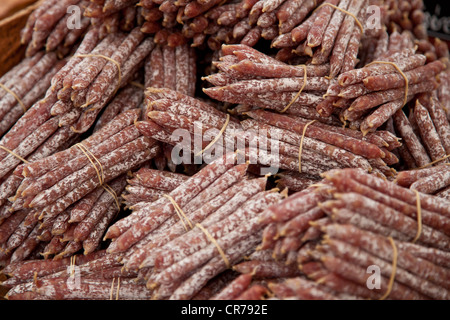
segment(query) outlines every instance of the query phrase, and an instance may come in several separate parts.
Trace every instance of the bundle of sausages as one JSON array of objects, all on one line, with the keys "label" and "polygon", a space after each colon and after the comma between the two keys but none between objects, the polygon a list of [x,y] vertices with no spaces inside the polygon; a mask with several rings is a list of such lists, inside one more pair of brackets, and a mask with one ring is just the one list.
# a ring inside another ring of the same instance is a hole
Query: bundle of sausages
[{"label": "bundle of sausages", "polygon": [[450,76],[449,51],[445,42],[426,37],[422,0],[94,0],[43,0],[30,16],[20,35],[27,55],[0,79],[0,271],[8,299],[157,299],[161,300],[222,299],[449,299],[450,281],[450,123]]}]

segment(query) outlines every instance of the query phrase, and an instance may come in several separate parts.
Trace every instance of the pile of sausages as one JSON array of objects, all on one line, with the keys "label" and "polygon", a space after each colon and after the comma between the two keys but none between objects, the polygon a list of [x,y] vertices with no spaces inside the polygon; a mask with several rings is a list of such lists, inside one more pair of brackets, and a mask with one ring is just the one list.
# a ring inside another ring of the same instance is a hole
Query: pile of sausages
[{"label": "pile of sausages", "polygon": [[[263,220],[267,225],[263,231],[262,251],[272,251],[272,255],[251,258],[258,267],[253,271],[256,275],[263,270],[271,270],[271,273],[262,273],[266,288],[278,298],[319,299],[448,299],[448,266],[449,261],[448,246],[449,239],[447,201],[407,189],[364,172],[359,169],[336,169],[325,173],[323,181],[286,199],[276,207],[269,208]],[[369,267],[380,269],[379,288],[368,286],[372,272]],[[286,275],[286,265],[300,266],[301,276],[292,271]],[[275,261],[286,264],[271,269]],[[297,240],[295,246],[287,246],[293,241],[292,236]],[[418,198],[420,202],[420,209],[418,213]]]},{"label": "pile of sausages", "polygon": [[0,270],[7,299],[52,300],[75,299],[244,300],[323,299],[327,300],[392,299],[450,299],[450,76],[449,49],[444,41],[427,38],[422,0],[181,0],[44,0],[31,14],[20,36],[27,52],[21,62],[0,78]]}]

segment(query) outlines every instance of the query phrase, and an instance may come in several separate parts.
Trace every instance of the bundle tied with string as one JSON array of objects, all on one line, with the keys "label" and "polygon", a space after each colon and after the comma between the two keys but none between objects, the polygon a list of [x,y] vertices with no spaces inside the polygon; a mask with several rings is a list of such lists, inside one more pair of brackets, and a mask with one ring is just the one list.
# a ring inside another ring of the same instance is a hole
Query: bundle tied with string
[{"label": "bundle tied with string", "polygon": [[87,158],[92,165],[97,174],[99,181],[101,187],[111,195],[114,199],[117,207],[120,212],[120,210],[121,204],[119,198],[115,192],[109,185],[105,183],[105,179],[104,174],[103,167],[99,160],[98,160],[90,150],[81,143],[78,143],[74,146],[78,147]]},{"label": "bundle tied with string", "polygon": [[18,96],[18,95],[14,93],[11,89],[7,88],[5,85],[0,83],[0,88],[1,88],[7,92],[11,95],[12,95],[22,108],[25,115],[28,109],[27,108],[23,102]]},{"label": "bundle tied with string", "polygon": [[201,225],[202,224],[197,223],[195,226],[201,230],[216,247],[218,251],[225,263],[228,269],[229,267],[230,269],[231,265],[223,250],[217,242],[208,231],[208,230]]},{"label": "bundle tied with string", "polygon": [[[115,300],[119,300],[120,286],[120,277],[117,278],[117,282],[116,295]],[[112,279],[112,280],[110,292],[110,300],[113,300],[113,296],[114,288],[115,278]]]},{"label": "bundle tied with string", "polygon": [[[358,27],[360,31],[361,35],[364,35],[364,27],[363,25],[356,15],[348,11],[333,4],[326,2],[324,2],[314,10],[314,12],[321,9],[322,7],[327,6],[328,6],[345,14],[353,18]],[[334,78],[332,74],[329,74],[331,75],[324,77],[330,80]]]},{"label": "bundle tied with string", "polygon": [[0,149],[1,149],[7,152],[15,157],[24,163],[28,164],[30,162],[18,155],[14,152],[5,147],[0,145]]},{"label": "bundle tied with string", "polygon": [[303,144],[304,138],[306,134],[306,131],[309,125],[313,124],[316,120],[313,120],[309,122],[304,126],[302,135],[299,148],[298,161],[299,159],[299,173],[302,173],[302,165],[301,167],[302,160],[302,156]]},{"label": "bundle tied with string", "polygon": [[352,13],[348,11],[330,3],[326,2],[324,2],[313,11],[316,11],[320,9],[325,6],[329,6],[346,14],[352,17],[355,21],[359,28],[361,32],[361,34],[364,34],[364,29],[363,25],[356,16]]},{"label": "bundle tied with string", "polygon": [[212,99],[238,105],[233,111],[239,115],[244,115],[248,110],[257,109],[267,109],[276,111],[281,114],[288,114],[298,116],[312,120],[317,119],[329,123],[338,122],[336,117],[324,117],[312,113],[312,109],[316,107],[322,100],[322,96],[326,93],[330,81],[324,77],[329,73],[329,66],[325,65],[301,64],[285,64],[266,54],[246,45],[236,44],[222,47],[223,58],[212,62],[217,64],[219,72],[203,78],[213,85],[202,90]]},{"label": "bundle tied with string", "polygon": [[[113,63],[117,66],[118,72],[118,79],[116,88],[113,94],[114,97],[120,88],[122,81],[122,75],[121,66],[119,62],[107,56],[100,54],[78,54],[74,56],[74,58],[78,58],[97,57],[102,58],[107,60]],[[82,105],[81,108],[85,108],[89,106],[91,102],[87,101],[86,104]]]},{"label": "bundle tied with string", "polygon": [[[223,260],[228,268],[232,267],[231,266],[231,265],[223,250],[214,238],[208,231],[208,230],[199,223],[193,225],[192,221],[188,218],[184,212],[176,202],[170,195],[164,194],[166,195],[162,195],[167,198],[171,202],[174,207],[177,214],[184,227],[186,232],[195,228],[196,227],[204,233],[207,237],[216,247]],[[189,229],[188,227],[189,224]]]},{"label": "bundle tied with string", "polygon": [[383,295],[383,296],[378,299],[380,300],[384,300],[388,298],[392,290],[395,281],[395,277],[397,268],[398,250],[396,245],[395,242],[392,237],[388,237],[388,239],[392,246],[393,251],[392,268],[387,290],[386,291]]},{"label": "bundle tied with string", "polygon": [[189,231],[188,226],[187,228],[186,221],[190,228],[191,229],[193,229],[193,226],[190,220],[185,214],[184,212],[179,206],[176,202],[170,195],[166,194],[163,195],[163,196],[168,199],[172,204],[174,208],[176,213],[178,216],[184,227],[185,231]]},{"label": "bundle tied with string", "polygon": [[231,118],[229,114],[227,114],[226,117],[226,119],[223,126],[216,137],[202,150],[198,152],[195,156],[199,156],[201,155],[213,146],[223,135],[227,128]]},{"label": "bundle tied with string", "polygon": [[302,92],[306,86],[307,84],[307,69],[306,65],[300,65],[303,67],[304,71],[303,83],[302,86],[299,91],[296,95],[286,107],[281,111],[279,112],[284,113],[295,103],[295,102],[299,97]]},{"label": "bundle tied with string", "polygon": [[70,273],[70,277],[74,277],[75,275],[76,258],[78,256],[74,255],[70,257],[70,263],[69,267]]},{"label": "bundle tied with string", "polygon": [[[408,103],[409,99],[409,81],[407,76],[406,75],[400,68],[396,63],[387,61],[373,61],[373,62],[367,65],[367,67],[368,67],[375,64],[385,64],[393,66],[404,79],[405,83],[404,98],[402,104],[396,109],[400,109],[402,108]],[[365,137],[369,132],[371,132],[374,126],[373,123],[369,124],[366,123],[367,121],[377,110],[371,115],[367,116],[361,124],[360,129],[362,133],[363,133]],[[390,101],[380,107],[381,108],[386,105],[388,105],[394,101]],[[379,117],[381,120],[382,118],[385,123],[387,120],[386,118]],[[352,110],[351,106],[348,110]],[[379,121],[380,126],[382,121]],[[362,127],[366,124],[365,128]]]},{"label": "bundle tied with string", "polygon": [[407,76],[406,75],[399,67],[396,63],[387,61],[374,61],[365,66],[366,67],[368,67],[375,64],[384,64],[393,66],[404,79],[405,81],[405,90],[403,106],[405,106],[406,105],[408,101],[409,87],[409,81]]}]

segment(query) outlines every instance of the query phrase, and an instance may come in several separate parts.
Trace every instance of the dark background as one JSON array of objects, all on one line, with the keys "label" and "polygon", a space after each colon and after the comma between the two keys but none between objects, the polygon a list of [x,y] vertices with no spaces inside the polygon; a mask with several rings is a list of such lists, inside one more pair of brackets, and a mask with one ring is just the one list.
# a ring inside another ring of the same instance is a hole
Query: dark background
[{"label": "dark background", "polygon": [[426,21],[430,37],[438,37],[444,40],[450,41],[450,3],[446,0],[424,0],[425,9],[426,13]]}]

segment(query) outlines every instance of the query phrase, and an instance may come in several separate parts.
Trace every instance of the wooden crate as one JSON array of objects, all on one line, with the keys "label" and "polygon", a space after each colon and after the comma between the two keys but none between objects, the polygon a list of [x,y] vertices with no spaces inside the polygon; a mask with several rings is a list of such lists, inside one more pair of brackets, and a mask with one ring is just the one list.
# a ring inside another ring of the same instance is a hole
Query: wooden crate
[{"label": "wooden crate", "polygon": [[[25,52],[25,46],[21,45],[20,40],[20,30],[24,27],[31,12],[38,6],[40,1],[32,0],[16,0],[3,2],[2,1],[3,11],[0,11],[0,15],[3,14],[9,15],[0,21],[0,77],[23,59]],[[0,300],[4,300],[3,296],[7,293],[7,288],[0,286]],[[0,282],[6,279],[1,276],[0,275]]]},{"label": "wooden crate", "polygon": [[8,17],[21,10],[36,2],[36,0],[2,0],[0,3],[0,20],[1,20]]},{"label": "wooden crate", "polygon": [[[25,25],[29,15],[39,4],[39,2],[35,0],[27,0],[27,2],[22,1],[18,1],[16,9],[12,8],[13,14],[0,21],[0,77],[23,59],[25,51],[25,46],[21,45],[20,40],[20,31]],[[25,2],[26,3],[30,4],[22,9],[16,10],[18,8],[22,8]]]}]

